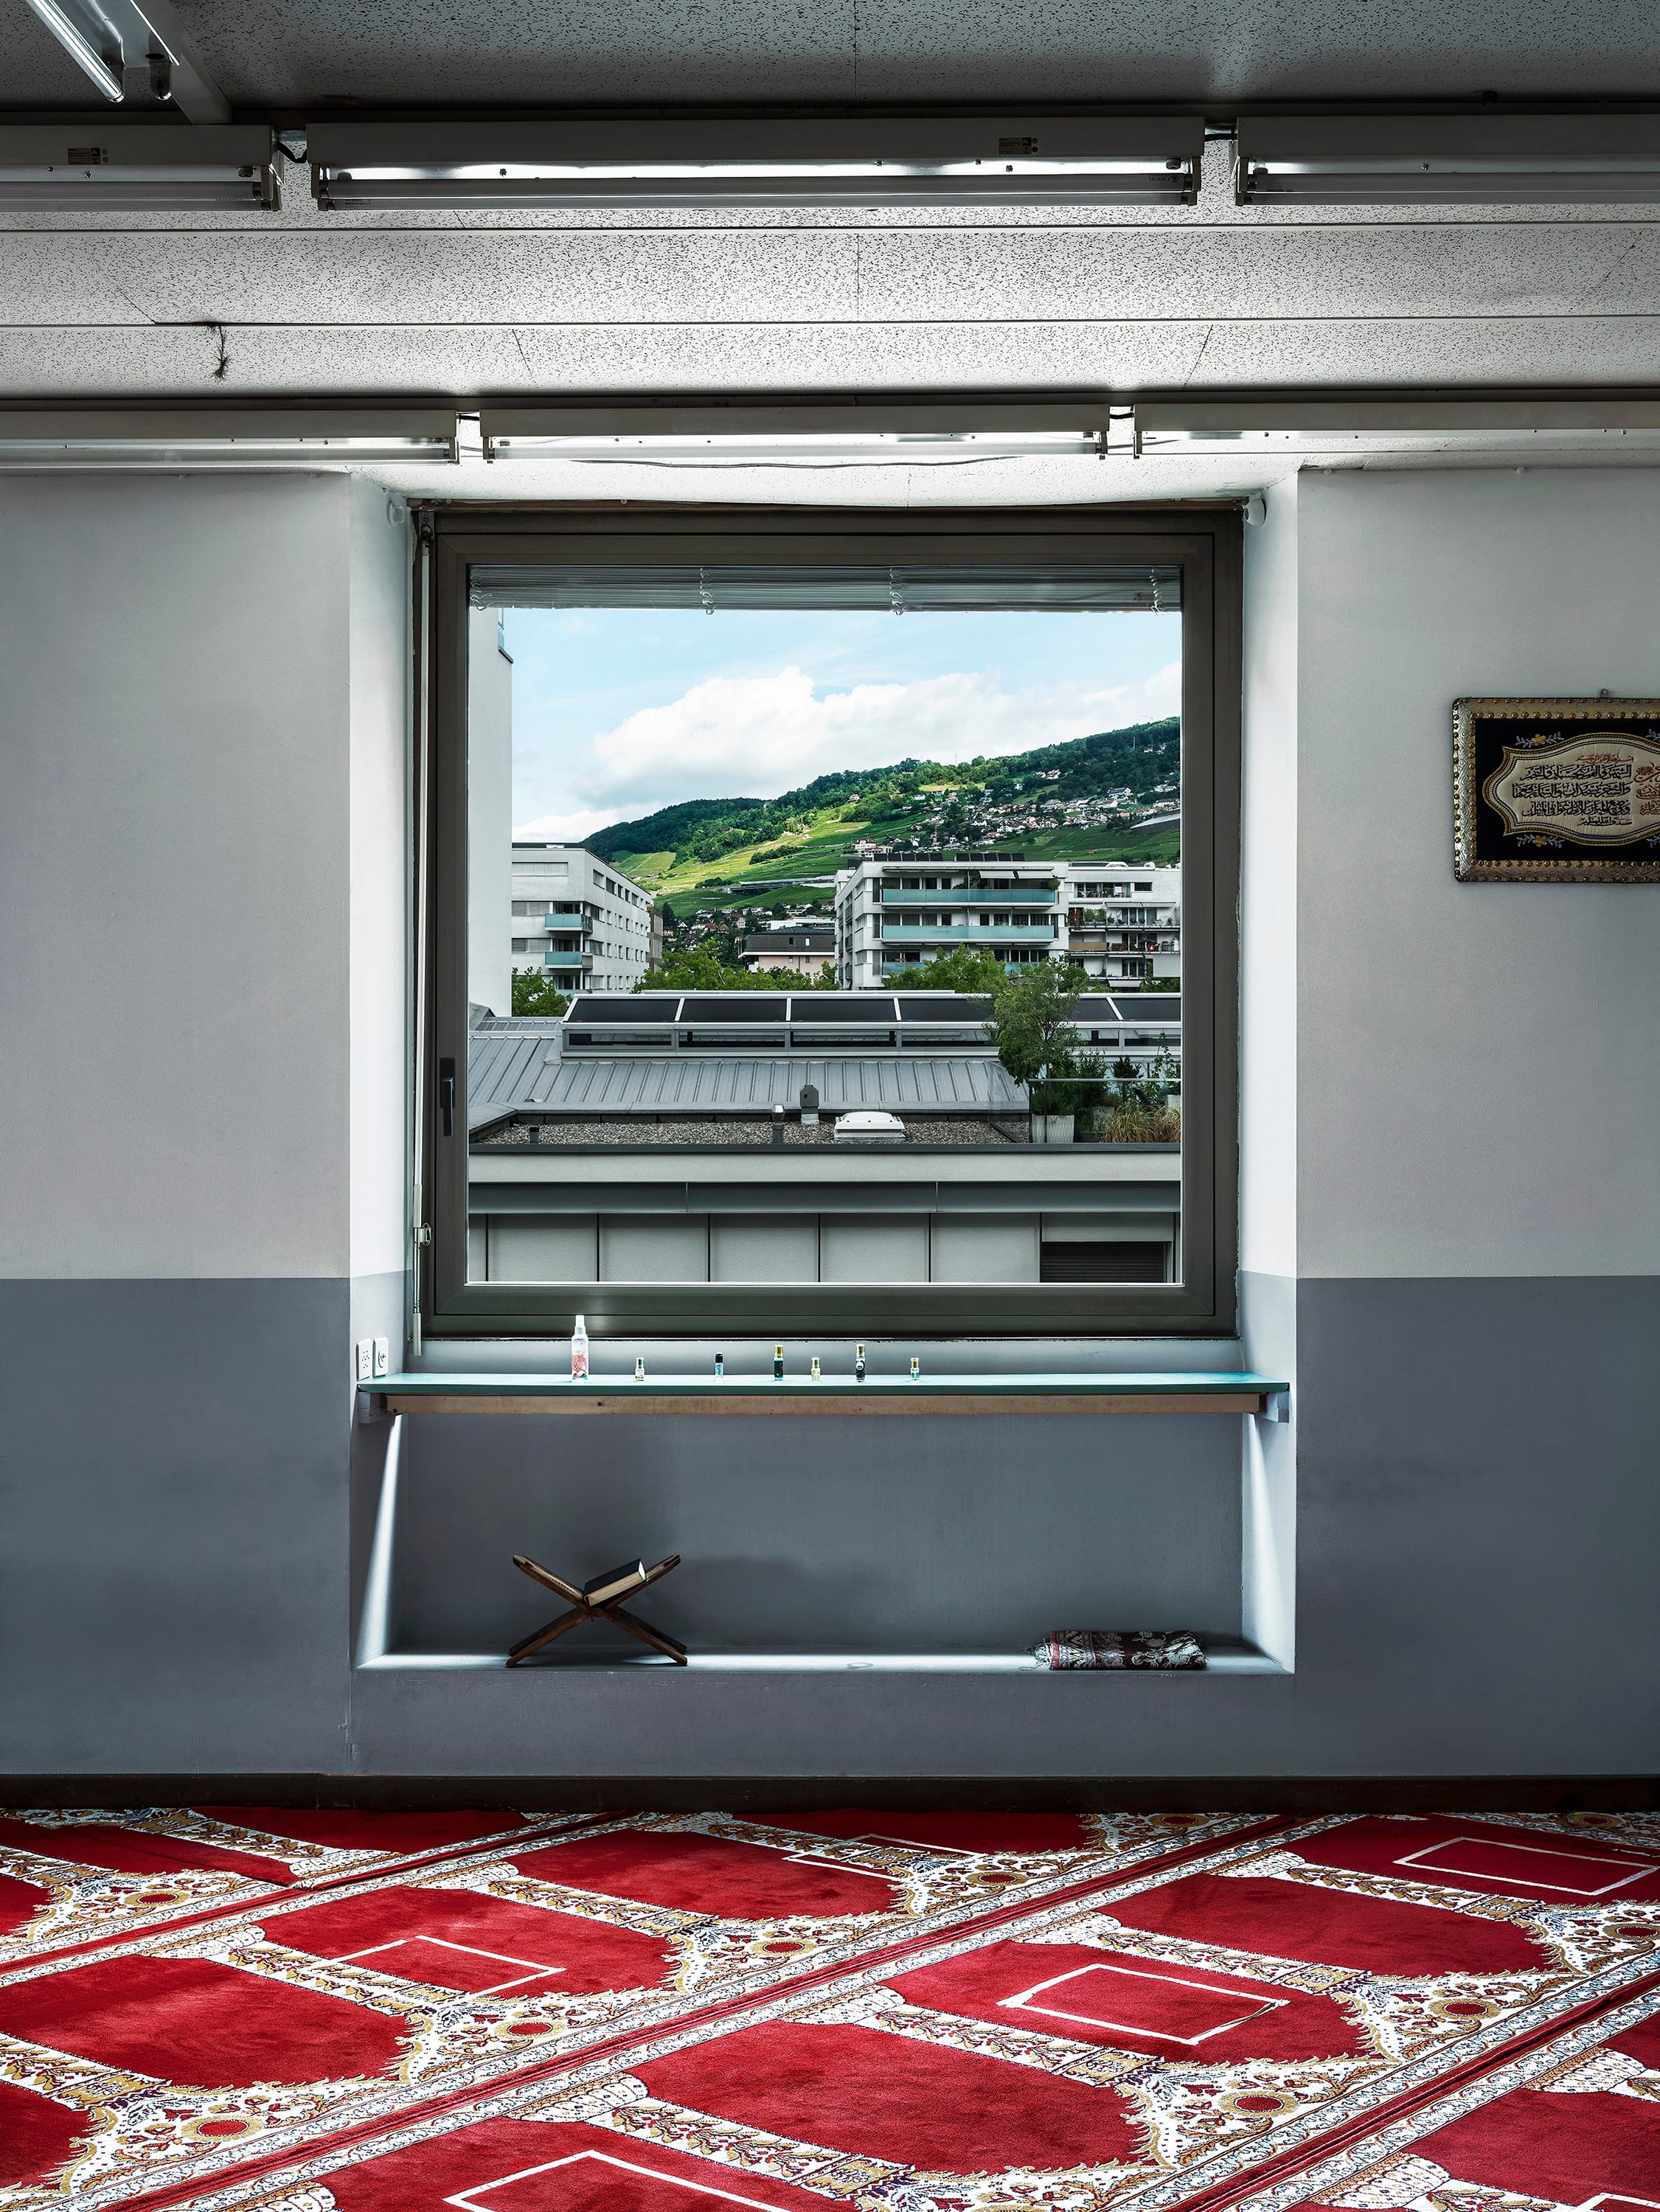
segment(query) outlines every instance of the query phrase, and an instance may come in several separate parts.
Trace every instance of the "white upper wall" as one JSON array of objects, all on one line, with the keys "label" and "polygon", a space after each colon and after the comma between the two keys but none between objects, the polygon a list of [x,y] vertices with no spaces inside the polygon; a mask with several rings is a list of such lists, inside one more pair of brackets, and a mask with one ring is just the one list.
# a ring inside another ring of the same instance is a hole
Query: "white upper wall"
[{"label": "white upper wall", "polygon": [[407,1263],[411,1219],[409,1129],[408,939],[411,828],[410,777],[412,672],[411,530],[405,508],[371,481],[359,477],[352,483],[350,649],[350,1273],[356,1276],[400,1272]]},{"label": "white upper wall", "polygon": [[1240,1265],[1245,1271],[1291,1277],[1297,1273],[1297,924],[1298,480],[1294,478],[1268,493],[1265,521],[1243,532],[1243,770],[1242,782],[1240,1062]]},{"label": "white upper wall", "polygon": [[1458,696],[1660,695],[1660,471],[1304,474],[1298,502],[1298,1273],[1329,1277],[1637,1274],[1660,1272],[1660,1028],[1654,1001],[1660,963],[1660,885],[1499,885],[1455,883],[1451,866],[1451,706]]},{"label": "white upper wall", "polygon": [[[4,1145],[0,1146],[0,1272],[15,1278],[316,1276],[401,1266],[403,1184],[402,741],[407,574],[383,494],[336,476],[13,477],[0,484],[0,1024],[9,1065]],[[354,597],[354,516],[362,588]]]}]

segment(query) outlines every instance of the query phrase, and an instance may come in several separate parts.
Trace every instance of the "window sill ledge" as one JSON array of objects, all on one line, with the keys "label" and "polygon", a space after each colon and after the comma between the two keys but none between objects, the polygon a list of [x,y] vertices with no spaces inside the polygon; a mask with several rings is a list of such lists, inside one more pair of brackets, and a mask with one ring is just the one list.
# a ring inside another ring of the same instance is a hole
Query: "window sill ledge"
[{"label": "window sill ledge", "polygon": [[920,1379],[875,1376],[860,1383],[848,1376],[769,1378],[765,1376],[617,1378],[421,1372],[385,1376],[359,1389],[390,1413],[738,1416],[1150,1413],[1252,1415],[1283,1413],[1288,1382],[1250,1370],[1125,1374],[955,1375]]},{"label": "window sill ledge", "polygon": [[1238,1638],[1206,1638],[1206,1668],[1048,1669],[1028,1652],[870,1652],[692,1651],[684,1667],[643,1650],[638,1658],[612,1650],[594,1657],[564,1656],[509,1669],[501,1653],[390,1652],[359,1662],[357,1673],[510,1673],[517,1680],[538,1675],[613,1675],[653,1671],[678,1675],[692,1673],[767,1674],[839,1673],[859,1671],[952,1675],[1061,1674],[1069,1679],[1114,1681],[1130,1678],[1200,1680],[1221,1676],[1288,1676],[1291,1671],[1257,1647]]}]

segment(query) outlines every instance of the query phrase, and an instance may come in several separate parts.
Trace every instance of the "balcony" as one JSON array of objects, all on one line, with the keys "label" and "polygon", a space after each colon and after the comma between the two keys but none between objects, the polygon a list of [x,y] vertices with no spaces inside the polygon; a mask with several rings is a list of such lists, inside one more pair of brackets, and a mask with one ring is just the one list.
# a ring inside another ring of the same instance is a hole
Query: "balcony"
[{"label": "balcony", "polygon": [[1053,943],[1056,933],[1052,921],[1016,926],[1012,922],[950,924],[899,923],[885,925],[881,933],[884,945],[1021,945]]},{"label": "balcony", "polygon": [[550,933],[591,934],[594,926],[593,919],[581,913],[564,910],[549,911],[544,917],[544,926]]},{"label": "balcony", "polygon": [[944,890],[911,890],[884,885],[880,906],[936,906],[954,902],[980,905],[1054,906],[1057,891],[1055,885],[1031,884],[1008,888],[990,888],[978,884]]},{"label": "balcony", "polygon": [[544,969],[566,973],[587,972],[592,969],[594,957],[590,953],[575,950],[562,951],[549,949],[544,954]]}]

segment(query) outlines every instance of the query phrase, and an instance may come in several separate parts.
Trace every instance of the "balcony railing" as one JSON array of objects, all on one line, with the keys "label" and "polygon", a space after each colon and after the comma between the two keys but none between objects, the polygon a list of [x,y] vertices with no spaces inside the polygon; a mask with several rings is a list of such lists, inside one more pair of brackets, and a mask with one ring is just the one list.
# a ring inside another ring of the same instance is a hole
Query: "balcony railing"
[{"label": "balcony railing", "polygon": [[1054,905],[1056,895],[1056,886],[1037,884],[996,888],[976,884],[931,890],[901,889],[885,884],[879,905],[936,906],[953,901],[977,904]]},{"label": "balcony railing", "polygon": [[1052,943],[1056,933],[1052,921],[1044,921],[1017,927],[1011,922],[938,925],[914,923],[885,924],[882,932],[882,943],[948,945],[1040,944]]},{"label": "balcony railing", "polygon": [[594,926],[593,919],[581,913],[564,910],[552,910],[544,915],[544,927],[551,933],[591,934]]},{"label": "balcony railing", "polygon": [[563,951],[550,949],[544,953],[544,967],[570,972],[591,970],[593,963],[593,956],[590,953],[576,951]]}]

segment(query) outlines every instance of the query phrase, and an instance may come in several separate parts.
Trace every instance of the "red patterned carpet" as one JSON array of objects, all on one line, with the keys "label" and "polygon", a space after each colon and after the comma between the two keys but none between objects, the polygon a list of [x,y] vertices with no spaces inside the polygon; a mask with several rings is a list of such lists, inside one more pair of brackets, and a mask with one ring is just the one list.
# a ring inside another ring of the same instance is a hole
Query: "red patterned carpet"
[{"label": "red patterned carpet", "polygon": [[720,2206],[885,2211],[1312,2212],[1640,2212],[1660,2204],[1660,1817],[1456,1818],[833,1814],[768,1817],[313,1814],[222,1808],[141,1814],[20,1814],[0,1828],[0,2207],[203,2206],[253,2212],[713,2212]]}]

